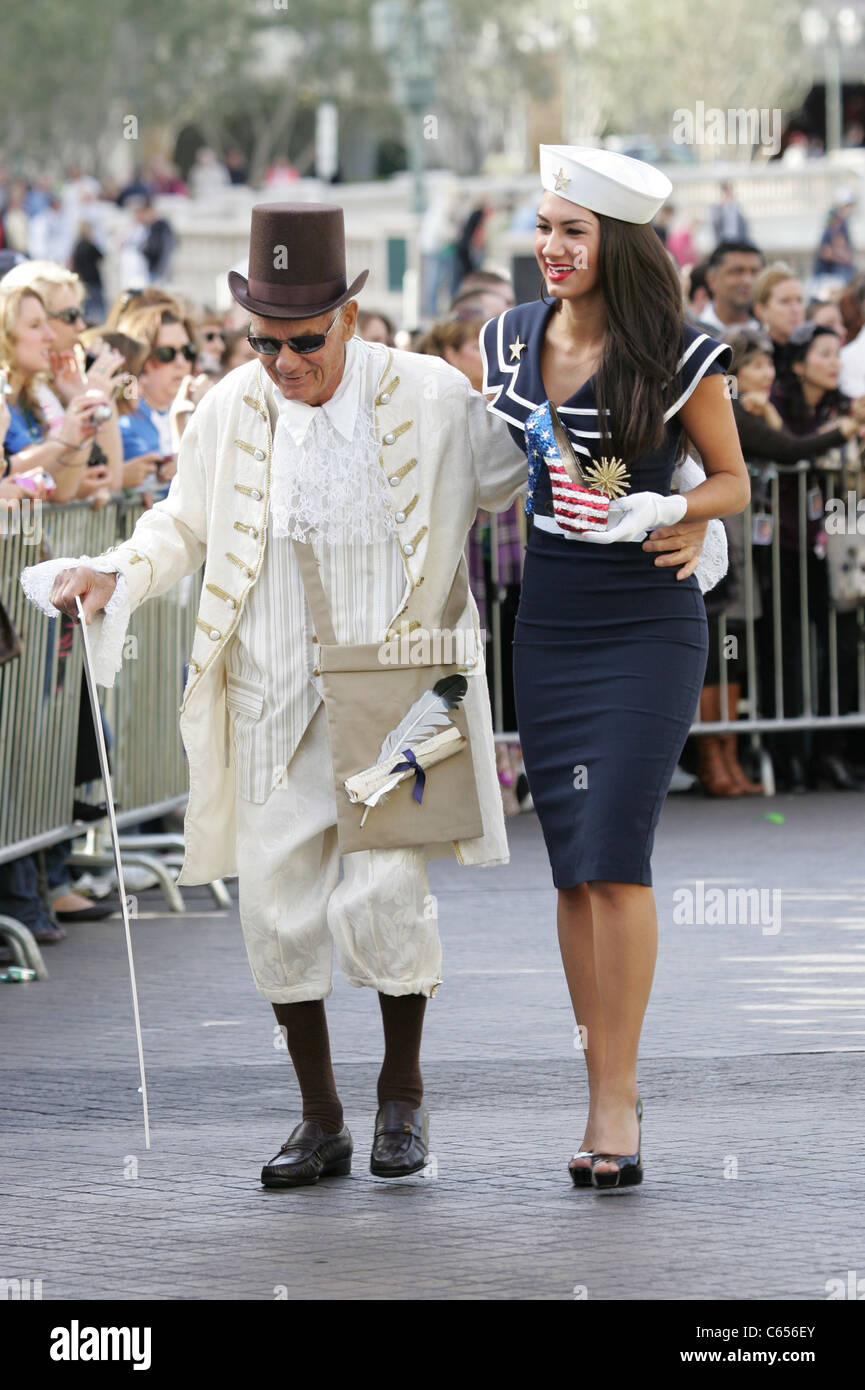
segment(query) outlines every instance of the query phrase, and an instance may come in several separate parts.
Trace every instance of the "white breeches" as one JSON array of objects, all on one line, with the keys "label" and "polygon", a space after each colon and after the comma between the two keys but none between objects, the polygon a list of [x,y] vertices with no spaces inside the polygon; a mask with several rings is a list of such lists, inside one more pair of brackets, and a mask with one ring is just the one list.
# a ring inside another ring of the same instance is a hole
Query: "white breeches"
[{"label": "white breeches", "polygon": [[239,797],[237,816],[239,902],[242,930],[257,990],[272,1003],[285,1003],[324,998],[331,993],[334,943],[341,970],[352,985],[371,987],[388,995],[429,994],[440,981],[441,953],[435,902],[430,894],[425,856],[416,849],[363,851],[343,856],[341,879],[332,770],[325,709],[319,705],[280,783],[260,805]]}]

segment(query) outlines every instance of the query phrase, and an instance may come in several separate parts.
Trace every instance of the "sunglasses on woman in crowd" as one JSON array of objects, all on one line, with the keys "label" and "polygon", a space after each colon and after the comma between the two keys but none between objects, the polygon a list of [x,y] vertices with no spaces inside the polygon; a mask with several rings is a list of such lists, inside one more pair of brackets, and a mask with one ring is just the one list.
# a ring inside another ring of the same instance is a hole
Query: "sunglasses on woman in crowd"
[{"label": "sunglasses on woman in crowd", "polygon": [[250,333],[246,339],[253,351],[265,356],[277,356],[283,346],[287,346],[292,351],[301,355],[308,354],[319,350],[324,346],[328,335],[340,317],[339,311],[324,333],[301,335],[284,339],[256,336]]},{"label": "sunglasses on woman in crowd", "polygon": [[69,326],[71,326],[80,320],[84,322],[84,316],[80,307],[74,306],[48,315],[48,318],[60,320]]},{"label": "sunglasses on woman in crowd", "polygon": [[193,344],[186,344],[181,348],[166,346],[159,346],[152,349],[151,357],[162,364],[173,363],[178,353],[182,354],[188,362],[194,363],[198,354]]}]

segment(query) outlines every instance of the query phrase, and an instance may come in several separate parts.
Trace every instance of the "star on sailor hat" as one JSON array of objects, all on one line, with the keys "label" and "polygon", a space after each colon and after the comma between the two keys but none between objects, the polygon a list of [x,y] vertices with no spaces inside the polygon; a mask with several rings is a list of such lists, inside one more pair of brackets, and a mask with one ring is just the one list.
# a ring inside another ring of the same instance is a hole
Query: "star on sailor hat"
[{"label": "star on sailor hat", "polygon": [[672,192],[672,183],[662,172],[646,162],[611,151],[582,146],[540,145],[540,177],[544,189],[595,212],[627,222],[641,224],[649,223]]}]

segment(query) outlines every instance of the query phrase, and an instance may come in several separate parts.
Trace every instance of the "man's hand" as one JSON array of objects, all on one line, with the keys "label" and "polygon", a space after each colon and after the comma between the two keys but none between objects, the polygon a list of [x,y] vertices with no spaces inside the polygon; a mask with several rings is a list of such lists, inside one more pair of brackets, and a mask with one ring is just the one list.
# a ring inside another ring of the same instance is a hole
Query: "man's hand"
[{"label": "man's hand", "polygon": [[127,460],[123,463],[122,476],[122,487],[134,487],[139,485],[154,472],[161,461],[163,456],[159,452],[152,451]]},{"label": "man's hand", "polygon": [[78,499],[86,500],[93,498],[95,494],[106,488],[110,481],[110,470],[105,466],[100,465],[89,467],[83,470],[83,476],[76,495]]},{"label": "man's hand", "polygon": [[117,574],[99,572],[85,566],[78,566],[61,572],[54,581],[50,596],[51,603],[59,610],[77,621],[76,595],[81,597],[86,623],[90,622],[93,616],[105,607],[112,595],[116,586]]},{"label": "man's hand", "polygon": [[655,528],[642,544],[642,550],[660,552],[655,560],[655,566],[682,566],[676,576],[678,580],[686,579],[695,572],[708,526],[707,521],[685,519],[675,525]]}]

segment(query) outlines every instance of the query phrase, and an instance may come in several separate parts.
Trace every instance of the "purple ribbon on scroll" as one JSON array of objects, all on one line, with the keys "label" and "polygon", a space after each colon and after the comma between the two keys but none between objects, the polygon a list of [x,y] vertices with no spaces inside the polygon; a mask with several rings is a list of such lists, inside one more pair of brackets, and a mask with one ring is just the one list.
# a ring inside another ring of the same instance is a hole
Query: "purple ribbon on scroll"
[{"label": "purple ribbon on scroll", "polygon": [[398,764],[391,769],[391,773],[399,772],[413,769],[415,773],[415,781],[413,791],[413,796],[417,803],[421,805],[426,778],[426,773],[418,763],[415,755],[411,748],[401,750],[407,761]]}]

